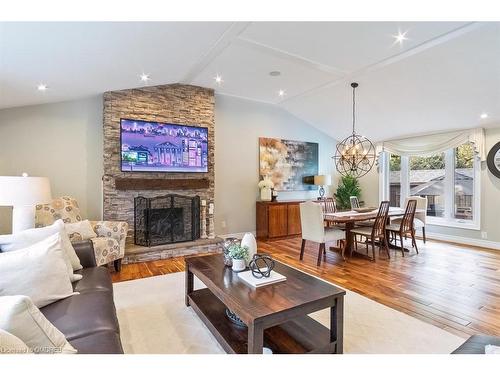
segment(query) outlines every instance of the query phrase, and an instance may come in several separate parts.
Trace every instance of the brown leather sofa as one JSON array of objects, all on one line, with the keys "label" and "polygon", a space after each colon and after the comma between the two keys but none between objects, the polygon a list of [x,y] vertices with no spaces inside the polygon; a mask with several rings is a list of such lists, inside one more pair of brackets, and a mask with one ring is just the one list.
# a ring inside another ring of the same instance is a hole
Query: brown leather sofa
[{"label": "brown leather sofa", "polygon": [[485,345],[491,345],[500,346],[500,337],[481,335],[473,335],[462,344],[462,345],[452,352],[452,354],[485,354]]},{"label": "brown leather sofa", "polygon": [[120,338],[119,326],[113,299],[113,289],[110,275],[106,267],[97,267],[91,240],[72,244],[73,245],[84,269],[76,272],[83,275],[82,279],[73,284],[73,289],[80,294],[55,302],[40,309],[46,318],[63,333],[74,348],[78,350],[78,354],[124,354]]}]

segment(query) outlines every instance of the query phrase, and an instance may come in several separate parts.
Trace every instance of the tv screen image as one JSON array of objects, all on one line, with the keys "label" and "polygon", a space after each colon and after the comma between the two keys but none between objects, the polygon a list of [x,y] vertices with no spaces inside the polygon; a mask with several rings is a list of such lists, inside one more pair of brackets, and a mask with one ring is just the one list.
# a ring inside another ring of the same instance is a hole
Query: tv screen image
[{"label": "tv screen image", "polygon": [[208,172],[208,128],[138,120],[121,119],[121,170],[132,172]]}]

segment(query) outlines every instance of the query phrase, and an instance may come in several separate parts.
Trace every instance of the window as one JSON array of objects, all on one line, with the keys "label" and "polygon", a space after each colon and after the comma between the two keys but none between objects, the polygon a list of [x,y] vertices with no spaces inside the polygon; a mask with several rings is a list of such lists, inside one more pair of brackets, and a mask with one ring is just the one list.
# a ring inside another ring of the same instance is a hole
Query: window
[{"label": "window", "polygon": [[479,193],[480,189],[480,163],[475,154],[473,144],[465,143],[456,148],[447,150],[443,152],[424,156],[414,156],[410,157],[384,153],[381,159],[381,199],[390,201],[391,206],[402,207],[407,196],[418,196],[427,197],[427,212],[429,224],[479,229],[480,213]]},{"label": "window", "polygon": [[389,194],[390,206],[395,207],[400,207],[401,203],[401,156],[391,154],[389,160],[389,174],[390,172],[389,181],[390,185],[389,186]]},{"label": "window", "polygon": [[464,144],[455,149],[454,191],[454,210],[453,214],[455,219],[466,220],[470,221],[473,220],[474,214],[474,150],[471,144]]},{"label": "window", "polygon": [[435,217],[445,217],[445,153],[440,153],[426,157],[409,157],[409,163],[410,175],[409,179],[410,185],[410,196],[416,196],[427,197],[427,215]]}]

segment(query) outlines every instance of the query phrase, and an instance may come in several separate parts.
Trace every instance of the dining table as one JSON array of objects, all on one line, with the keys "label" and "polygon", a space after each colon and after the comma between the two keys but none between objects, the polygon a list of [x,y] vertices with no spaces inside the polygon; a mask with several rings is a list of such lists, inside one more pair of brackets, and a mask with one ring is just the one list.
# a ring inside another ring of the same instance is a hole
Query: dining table
[{"label": "dining table", "polygon": [[[346,243],[342,254],[351,254],[354,248],[354,237],[351,233],[351,231],[356,225],[356,223],[375,219],[378,213],[379,208],[373,208],[373,210],[367,210],[366,208],[361,212],[353,210],[345,211],[340,211],[329,213],[324,213],[324,221],[334,224],[345,224],[346,239]],[[404,209],[397,207],[390,207],[388,214],[388,221],[394,217],[400,217],[404,215],[405,211]],[[389,240],[389,246],[393,248],[397,247]],[[425,212],[425,209],[417,209],[416,212]],[[404,250],[408,252],[408,249]]]}]

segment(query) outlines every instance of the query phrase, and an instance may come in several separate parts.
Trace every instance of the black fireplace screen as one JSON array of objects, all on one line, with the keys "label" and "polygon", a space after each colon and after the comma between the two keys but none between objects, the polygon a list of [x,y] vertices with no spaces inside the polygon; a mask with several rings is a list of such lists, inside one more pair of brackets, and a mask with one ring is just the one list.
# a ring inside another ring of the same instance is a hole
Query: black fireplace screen
[{"label": "black fireplace screen", "polygon": [[154,246],[164,244],[197,240],[200,236],[200,200],[199,196],[190,197],[174,194],[152,198],[139,197],[134,198],[135,227],[135,244],[143,246]]}]

